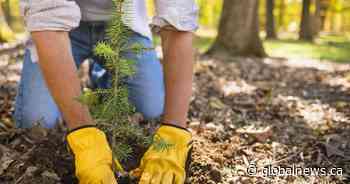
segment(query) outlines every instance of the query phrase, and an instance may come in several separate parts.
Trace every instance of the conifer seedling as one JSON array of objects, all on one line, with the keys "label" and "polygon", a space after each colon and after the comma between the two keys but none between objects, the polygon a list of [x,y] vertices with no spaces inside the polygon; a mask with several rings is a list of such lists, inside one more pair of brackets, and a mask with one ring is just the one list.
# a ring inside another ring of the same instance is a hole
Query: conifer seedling
[{"label": "conifer seedling", "polygon": [[99,127],[108,135],[113,152],[113,156],[122,162],[127,160],[133,153],[133,149],[130,144],[146,147],[150,145],[153,141],[155,149],[162,151],[169,148],[171,145],[156,136],[153,138],[145,133],[141,127],[130,121],[130,115],[134,114],[135,108],[129,103],[128,96],[128,90],[123,81],[126,77],[132,77],[136,71],[134,60],[124,57],[126,53],[132,53],[136,55],[150,48],[145,48],[139,44],[130,44],[128,38],[132,32],[127,25],[132,19],[133,12],[129,10],[132,4],[132,0],[112,0],[114,5],[114,10],[106,32],[106,36],[105,41],[98,43],[95,49],[95,54],[104,59],[104,66],[112,76],[111,84],[111,88],[105,89],[85,90],[83,94],[78,100],[82,103],[88,105],[94,119]]}]

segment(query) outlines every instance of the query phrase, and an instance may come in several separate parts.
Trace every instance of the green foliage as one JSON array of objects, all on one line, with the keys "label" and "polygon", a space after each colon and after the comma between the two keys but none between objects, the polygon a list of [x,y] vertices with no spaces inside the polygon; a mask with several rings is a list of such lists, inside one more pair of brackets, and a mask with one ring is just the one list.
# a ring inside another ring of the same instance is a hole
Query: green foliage
[{"label": "green foliage", "polygon": [[173,146],[175,145],[171,143],[169,143],[160,137],[156,135],[153,138],[153,142],[154,144],[153,149],[154,149],[159,152],[161,152],[167,150]]},{"label": "green foliage", "polygon": [[350,62],[350,42],[349,38],[342,36],[322,36],[316,40],[316,43],[311,43],[300,41],[293,40],[289,39],[282,40],[266,41],[264,43],[265,48],[269,55],[275,57],[300,58],[308,58],[324,60],[339,62]]},{"label": "green foliage", "polygon": [[[347,63],[350,62],[350,34],[346,36],[347,35],[321,36],[316,39],[315,43],[312,43],[295,40],[293,37],[293,33],[285,39],[277,40],[264,40],[264,47],[268,55],[274,57],[297,58],[327,60],[333,62]],[[204,36],[199,36],[195,38],[194,43],[195,48],[198,48],[201,53],[205,52],[213,43],[215,39],[215,35],[210,36],[206,35]],[[159,39],[155,39],[156,44],[159,44]]]},{"label": "green foliage", "polygon": [[208,27],[216,27],[218,24],[222,7],[223,0],[214,0],[216,1],[210,0],[198,0],[196,1],[200,9],[200,16],[199,20],[201,25]]}]

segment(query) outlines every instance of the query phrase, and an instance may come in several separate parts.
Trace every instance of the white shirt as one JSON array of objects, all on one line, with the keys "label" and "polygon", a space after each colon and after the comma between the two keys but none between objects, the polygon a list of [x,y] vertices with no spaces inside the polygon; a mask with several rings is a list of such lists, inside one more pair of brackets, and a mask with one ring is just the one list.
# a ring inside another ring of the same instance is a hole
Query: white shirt
[{"label": "white shirt", "polygon": [[[69,31],[79,25],[80,20],[91,21],[108,20],[112,9],[112,0],[77,0],[73,1],[69,0],[21,0],[21,9],[25,19],[27,29],[30,31],[57,30]],[[175,28],[181,31],[195,31],[198,27],[197,18],[198,20],[198,9],[194,0],[155,0],[156,14],[152,21],[151,25],[161,27],[168,25],[171,25]],[[133,30],[147,37],[151,37],[151,31],[150,31],[145,0],[126,0],[124,7],[124,12],[131,12],[132,15],[125,14],[131,18],[124,22]]]},{"label": "white shirt", "polygon": [[[76,27],[78,27],[81,20],[86,21],[107,21],[110,17],[112,9],[112,0],[78,0],[74,1],[66,0],[21,0],[20,4],[22,15],[24,16],[26,27],[28,31],[43,31],[47,30],[60,31],[69,31]],[[181,31],[195,31],[198,27],[197,18],[198,20],[198,9],[194,0],[155,0],[156,14],[151,24],[152,26],[159,27],[170,25]],[[124,23],[130,27],[134,31],[151,39],[152,37],[149,25],[145,0],[125,0],[129,3],[124,3],[124,11],[132,14],[126,14]],[[34,45],[29,45],[28,47],[31,51],[32,61],[37,63],[37,53]]]}]

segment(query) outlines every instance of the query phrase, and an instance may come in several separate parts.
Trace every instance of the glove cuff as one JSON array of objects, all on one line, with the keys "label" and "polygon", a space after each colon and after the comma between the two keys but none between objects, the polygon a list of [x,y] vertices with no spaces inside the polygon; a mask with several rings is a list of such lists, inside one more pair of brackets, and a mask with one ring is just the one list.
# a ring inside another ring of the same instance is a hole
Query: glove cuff
[{"label": "glove cuff", "polygon": [[187,146],[191,145],[192,141],[192,136],[191,132],[184,128],[172,125],[163,124],[158,130],[156,134],[157,135],[170,142],[178,144],[180,147],[180,145]]},{"label": "glove cuff", "polygon": [[83,125],[85,126],[81,126],[68,131],[67,134],[67,136],[72,133],[79,130],[87,128],[97,128],[97,126],[95,125]]},{"label": "glove cuff", "polygon": [[163,123],[160,125],[165,126],[167,126],[176,128],[184,130],[190,133],[191,133],[188,129],[183,127],[172,124],[167,123]]}]

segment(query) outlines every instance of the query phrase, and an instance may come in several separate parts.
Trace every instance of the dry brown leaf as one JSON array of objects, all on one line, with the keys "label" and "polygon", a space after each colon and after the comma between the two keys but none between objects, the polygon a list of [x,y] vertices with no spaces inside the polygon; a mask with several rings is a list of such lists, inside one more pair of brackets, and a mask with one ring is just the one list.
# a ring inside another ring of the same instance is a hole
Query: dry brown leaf
[{"label": "dry brown leaf", "polygon": [[220,99],[215,97],[211,97],[209,100],[209,104],[211,108],[212,106],[212,108],[220,110],[226,107],[226,106]]},{"label": "dry brown leaf", "polygon": [[262,128],[258,128],[258,129],[251,127],[245,128],[247,129],[242,128],[237,130],[236,132],[242,134],[246,134],[253,137],[258,141],[260,142],[264,142],[273,136],[273,131],[271,127],[269,125],[268,127]]},{"label": "dry brown leaf", "polygon": [[14,162],[14,161],[13,157],[10,156],[14,154],[10,154],[14,152],[12,151],[6,147],[2,145],[0,145],[1,158],[0,159],[0,175],[2,175],[5,171],[10,165],[10,164]]}]

